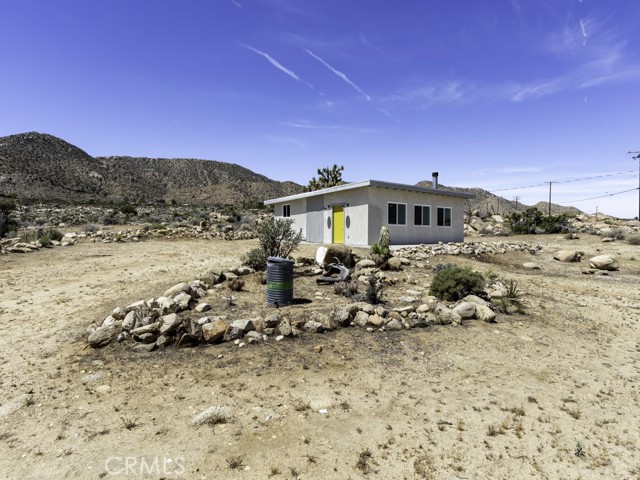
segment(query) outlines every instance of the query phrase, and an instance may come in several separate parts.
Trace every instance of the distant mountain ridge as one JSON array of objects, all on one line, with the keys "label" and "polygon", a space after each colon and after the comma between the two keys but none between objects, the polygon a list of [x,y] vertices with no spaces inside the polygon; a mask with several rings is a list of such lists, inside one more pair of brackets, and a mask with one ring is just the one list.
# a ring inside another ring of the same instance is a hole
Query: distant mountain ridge
[{"label": "distant mountain ridge", "polygon": [[[472,210],[478,210],[481,216],[497,214],[504,215],[516,211],[522,211],[531,206],[516,202],[494,194],[486,190],[479,188],[450,187],[439,184],[438,187],[447,190],[455,190],[476,195],[476,197],[468,201]],[[563,206],[551,203],[551,215],[558,215],[566,212],[570,213],[581,214],[583,212],[576,208]],[[545,213],[548,211],[548,203],[544,202],[539,202],[533,206]],[[432,181],[424,180],[417,183],[416,185],[429,188],[432,188]]]},{"label": "distant mountain ridge", "polygon": [[119,156],[107,157],[93,157],[81,149],[55,136],[34,132],[0,137],[0,195],[16,194],[20,199],[32,201],[55,201],[89,203],[98,202],[133,203],[140,201],[174,201],[181,203],[210,205],[231,204],[238,205],[302,192],[302,186],[292,182],[277,182],[238,165],[210,160],[149,158]]}]

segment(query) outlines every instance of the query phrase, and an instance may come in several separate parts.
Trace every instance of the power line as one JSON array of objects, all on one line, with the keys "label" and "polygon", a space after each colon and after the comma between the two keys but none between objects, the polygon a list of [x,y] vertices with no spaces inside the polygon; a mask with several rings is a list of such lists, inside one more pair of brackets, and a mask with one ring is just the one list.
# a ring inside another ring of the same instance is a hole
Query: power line
[{"label": "power line", "polygon": [[[593,179],[609,177],[613,176],[624,175],[632,173],[635,173],[635,170],[630,170],[630,171],[610,173],[606,174],[592,176],[573,179],[557,181],[551,183],[567,183]],[[549,182],[544,182],[537,184],[533,185],[492,190],[492,193],[495,192],[507,191],[525,189],[539,187],[544,186],[549,184]]]},{"label": "power line", "polygon": [[562,204],[576,203],[579,202],[593,200],[602,198],[609,197],[626,193],[633,191],[639,190],[639,188],[638,187],[627,190],[604,195],[583,199],[575,200],[560,202]]}]

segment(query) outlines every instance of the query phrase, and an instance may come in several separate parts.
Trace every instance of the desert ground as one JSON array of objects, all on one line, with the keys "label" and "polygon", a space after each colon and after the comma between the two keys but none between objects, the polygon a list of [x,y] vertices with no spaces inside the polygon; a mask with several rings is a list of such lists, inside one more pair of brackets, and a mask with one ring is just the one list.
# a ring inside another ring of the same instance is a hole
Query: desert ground
[{"label": "desert ground", "polygon": [[[117,343],[95,351],[86,345],[86,326],[108,315],[113,308],[158,295],[179,281],[192,280],[207,268],[238,266],[240,254],[255,246],[255,241],[151,240],[138,243],[84,243],[22,255],[0,256],[0,479],[178,478],[193,479],[273,478],[342,479],[374,478],[403,479],[539,479],[640,478],[640,343],[640,248],[621,242],[603,244],[597,236],[584,235],[572,242],[554,234],[517,238],[543,247],[535,256],[526,252],[473,258],[442,256],[430,261],[462,264],[518,282],[527,314],[499,314],[497,324],[470,320],[458,326],[439,326],[394,332],[368,331],[357,327],[240,347],[232,344],[137,353]],[[217,297],[210,299],[214,308],[238,319],[272,312],[264,303],[265,286],[250,280],[233,307]],[[621,269],[606,276],[582,274],[589,262],[561,263],[551,259],[555,251],[568,248],[584,251],[586,258],[603,252],[616,255]],[[329,306],[339,300],[330,287],[316,287],[312,278],[296,278],[295,296],[311,301],[280,309],[282,314]],[[411,266],[393,274],[400,280],[387,294],[392,297],[407,288],[428,287],[430,270]],[[225,415],[196,426],[194,416],[217,405]],[[315,246],[304,245],[295,254],[313,255]],[[536,261],[541,270],[524,269],[522,263]]]}]

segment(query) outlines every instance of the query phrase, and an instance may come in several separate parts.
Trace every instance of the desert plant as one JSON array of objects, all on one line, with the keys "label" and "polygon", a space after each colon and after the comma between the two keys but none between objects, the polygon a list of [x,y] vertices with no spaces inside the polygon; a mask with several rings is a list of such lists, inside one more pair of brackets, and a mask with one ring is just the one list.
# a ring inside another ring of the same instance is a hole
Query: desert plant
[{"label": "desert plant", "polygon": [[432,281],[430,288],[430,294],[446,301],[455,301],[471,294],[479,294],[483,292],[485,285],[485,280],[481,274],[466,267],[453,267],[446,268],[437,272]]},{"label": "desert plant", "polygon": [[512,279],[506,287],[506,292],[504,296],[506,298],[512,299],[516,299],[520,297],[520,292],[518,284],[518,282]]},{"label": "desert plant", "polygon": [[49,227],[51,228],[46,228],[39,231],[39,236],[46,236],[55,241],[60,241],[64,238],[64,234],[58,229],[53,227]]},{"label": "desert plant", "polygon": [[377,304],[381,302],[382,298],[382,294],[383,286],[372,272],[368,277],[367,282],[367,289],[365,293],[365,301],[371,304]]},{"label": "desert plant", "polygon": [[335,294],[344,296],[350,298],[358,293],[358,286],[357,282],[345,281],[340,282],[336,282],[333,287]]},{"label": "desert plant", "polygon": [[37,232],[33,230],[25,230],[21,232],[19,236],[20,242],[25,243],[34,243],[38,238]]},{"label": "desert plant", "polygon": [[335,164],[331,167],[326,167],[317,169],[318,178],[312,177],[305,189],[307,191],[313,191],[331,187],[343,184],[342,175],[342,171],[344,170],[344,166],[339,166]]},{"label": "desert plant", "polygon": [[546,216],[539,210],[535,207],[531,207],[523,212],[513,212],[505,216],[505,219],[512,232],[516,234],[558,233],[569,232],[569,227],[568,222],[571,217],[567,212],[560,215],[552,216],[554,215]]},{"label": "desert plant", "polygon": [[262,248],[258,248],[250,249],[241,259],[243,264],[252,268],[258,271],[265,270],[267,261],[267,255]]},{"label": "desert plant", "polygon": [[635,234],[627,237],[626,240],[630,245],[640,245],[640,234]]},{"label": "desert plant", "polygon": [[133,216],[137,215],[137,209],[132,205],[129,204],[121,206],[120,211],[122,213],[126,215],[127,216]]},{"label": "desert plant", "polygon": [[615,229],[612,229],[609,235],[606,235],[616,240],[624,240],[626,236],[626,232],[621,228],[614,228]]},{"label": "desert plant", "polygon": [[257,226],[257,232],[260,246],[256,249],[249,251],[242,259],[243,263],[257,270],[264,270],[266,267],[266,261],[269,256],[280,257],[288,257],[298,246],[302,239],[302,231],[295,232],[292,227],[293,223],[293,219],[277,219],[272,217]]},{"label": "desert plant", "polygon": [[48,248],[53,246],[51,239],[47,236],[43,236],[38,239],[38,240],[42,247]]},{"label": "desert plant", "polygon": [[14,200],[6,198],[0,198],[0,238],[2,238],[9,232],[17,228],[17,224],[15,220],[11,218],[10,214],[16,209],[16,204]]},{"label": "desert plant", "polygon": [[83,226],[83,231],[87,233],[94,233],[98,231],[98,227],[94,224],[87,224]]}]

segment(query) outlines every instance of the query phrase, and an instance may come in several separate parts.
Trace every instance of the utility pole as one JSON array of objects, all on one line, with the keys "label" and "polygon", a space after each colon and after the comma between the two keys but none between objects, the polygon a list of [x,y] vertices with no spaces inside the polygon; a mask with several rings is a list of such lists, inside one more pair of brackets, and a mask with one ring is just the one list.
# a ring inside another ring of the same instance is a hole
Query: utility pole
[{"label": "utility pole", "polygon": [[630,150],[629,154],[635,154],[635,156],[631,158],[638,160],[638,220],[640,220],[640,151],[636,151],[632,152]]},{"label": "utility pole", "polygon": [[549,191],[548,210],[548,215],[550,218],[551,214],[551,207],[552,189],[552,183],[555,183],[550,181],[545,183],[549,183]]},{"label": "utility pole", "polygon": [[517,212],[518,210],[518,202],[520,198],[519,196],[515,196],[514,199],[516,204],[515,209]]}]

